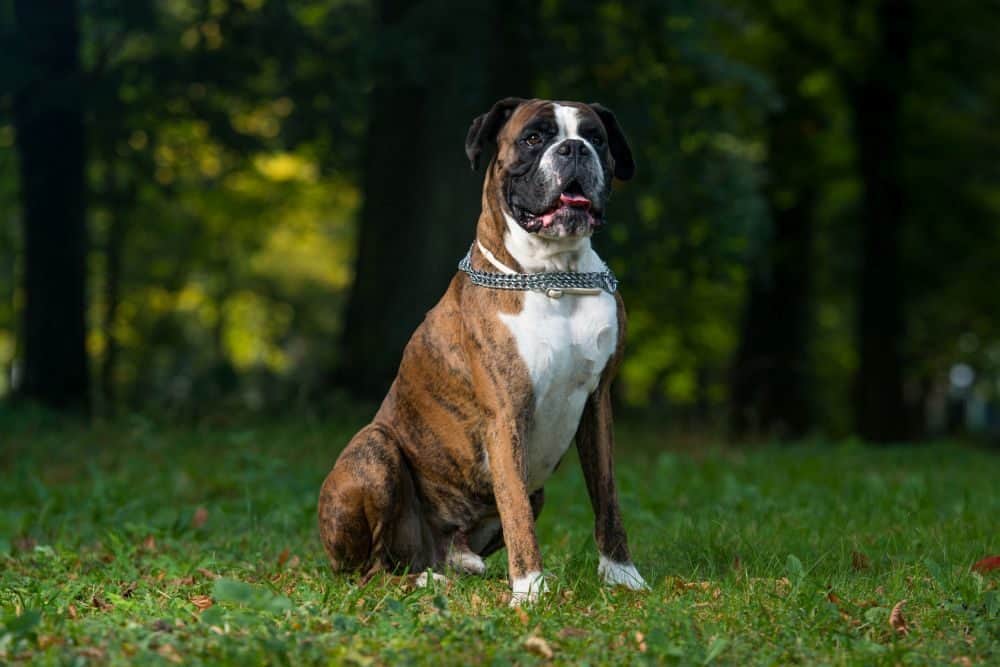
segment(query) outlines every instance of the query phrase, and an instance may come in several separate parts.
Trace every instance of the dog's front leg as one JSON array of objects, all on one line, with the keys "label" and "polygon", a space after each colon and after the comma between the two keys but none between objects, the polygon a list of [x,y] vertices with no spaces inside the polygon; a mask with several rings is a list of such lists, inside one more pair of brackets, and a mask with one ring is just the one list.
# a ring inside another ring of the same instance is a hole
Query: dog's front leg
[{"label": "dog's front leg", "polygon": [[576,436],[576,441],[583,472],[595,515],[595,537],[599,552],[598,573],[608,585],[622,585],[635,590],[649,588],[631,561],[617,496],[613,457],[614,451],[614,439],[611,403],[608,382],[603,379],[597,390],[588,398]]},{"label": "dog's front leg", "polygon": [[535,531],[534,516],[526,485],[522,438],[513,420],[498,418],[496,429],[487,442],[487,449],[495,499],[508,556],[509,575],[512,591],[511,606],[534,602],[546,589],[541,573],[542,561]]}]

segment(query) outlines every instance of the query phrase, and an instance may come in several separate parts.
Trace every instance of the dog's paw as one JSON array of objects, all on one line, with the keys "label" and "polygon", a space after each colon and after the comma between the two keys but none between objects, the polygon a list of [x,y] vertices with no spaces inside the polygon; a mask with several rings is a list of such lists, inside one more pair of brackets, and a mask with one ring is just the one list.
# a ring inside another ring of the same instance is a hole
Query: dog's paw
[{"label": "dog's paw", "polygon": [[416,588],[424,588],[435,584],[446,585],[448,581],[447,577],[429,570],[416,575],[413,583]]},{"label": "dog's paw", "polygon": [[481,557],[470,551],[457,551],[453,550],[449,552],[447,559],[447,566],[456,572],[464,574],[481,575],[485,573],[486,569],[485,563]]},{"label": "dog's paw", "polygon": [[619,563],[601,555],[598,567],[598,573],[606,585],[613,586],[624,586],[632,590],[650,590],[648,585],[631,562]]},{"label": "dog's paw", "polygon": [[548,587],[544,580],[543,575],[539,572],[529,572],[525,576],[513,580],[512,585],[512,593],[509,607],[518,607],[537,602],[541,595],[548,592]]}]

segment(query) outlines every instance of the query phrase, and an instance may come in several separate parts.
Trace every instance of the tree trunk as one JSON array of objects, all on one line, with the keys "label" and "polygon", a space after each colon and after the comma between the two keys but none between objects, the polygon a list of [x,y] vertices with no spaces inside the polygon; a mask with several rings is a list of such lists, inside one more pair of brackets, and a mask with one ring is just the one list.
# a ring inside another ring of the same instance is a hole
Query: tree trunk
[{"label": "tree trunk", "polygon": [[107,198],[110,219],[104,243],[105,265],[104,304],[102,328],[105,345],[100,368],[100,383],[101,401],[104,415],[113,416],[117,411],[116,377],[119,352],[119,343],[116,332],[116,327],[120,302],[124,260],[124,249],[128,225],[127,218],[133,207],[135,196],[134,186],[121,185],[113,175],[116,171],[110,158],[106,161],[108,173],[105,191]]},{"label": "tree trunk", "polygon": [[904,307],[905,299],[900,272],[900,239],[905,213],[902,155],[902,105],[907,83],[911,45],[912,9],[909,0],[882,0],[877,11],[877,41],[863,79],[851,89],[853,123],[862,187],[860,214],[862,226],[862,250],[860,280],[858,287],[858,339],[859,365],[855,381],[855,415],[857,432],[863,439],[878,442],[904,440],[910,433],[904,401],[902,349],[905,325]]},{"label": "tree trunk", "polygon": [[[456,270],[456,264],[473,240],[480,207],[482,175],[471,173],[463,149],[465,134],[473,118],[486,111],[498,97],[530,93],[531,82],[523,63],[507,63],[500,69],[498,52],[520,54],[523,48],[525,14],[505,3],[501,12],[499,3],[448,6],[449,17],[436,17],[424,26],[430,17],[420,15],[419,3],[403,0],[383,0],[379,6],[382,38],[389,41],[398,30],[425,29],[426,53],[393,52],[377,76],[373,94],[363,170],[363,204],[354,282],[346,310],[337,381],[358,397],[381,398],[394,377],[406,342],[423,317],[443,293]],[[516,77],[518,88],[511,90],[512,77]],[[521,69],[508,75],[511,64]],[[517,25],[503,22],[516,19]]]},{"label": "tree trunk", "polygon": [[771,215],[772,235],[767,250],[752,272],[740,341],[731,370],[729,426],[734,438],[763,433],[793,438],[804,435],[811,421],[807,365],[811,320],[810,302],[813,232],[817,183],[821,177],[815,172],[816,157],[814,147],[819,115],[797,92],[800,76],[793,75],[778,81],[786,101],[782,111],[771,116],[768,123],[769,176],[765,192]]},{"label": "tree trunk", "polygon": [[21,186],[25,255],[23,331],[24,372],[20,395],[59,410],[89,410],[89,384],[85,341],[86,265],[87,240],[85,222],[85,144],[83,120],[77,3],[73,0],[16,0],[13,7],[26,76],[14,99],[14,114]]}]

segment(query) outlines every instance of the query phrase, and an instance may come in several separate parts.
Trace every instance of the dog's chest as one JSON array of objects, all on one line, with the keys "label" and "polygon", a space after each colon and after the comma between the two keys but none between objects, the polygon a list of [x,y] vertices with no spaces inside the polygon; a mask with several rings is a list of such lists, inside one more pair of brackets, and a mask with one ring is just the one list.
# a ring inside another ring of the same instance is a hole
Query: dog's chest
[{"label": "dog's chest", "polygon": [[522,311],[515,315],[500,315],[513,335],[520,355],[530,374],[535,404],[532,422],[529,427],[525,444],[528,490],[533,491],[542,486],[571,443],[576,431],[588,396],[596,389],[602,373],[617,344],[618,327],[615,297],[606,293],[585,296],[567,295],[557,300],[536,292],[526,292]]}]

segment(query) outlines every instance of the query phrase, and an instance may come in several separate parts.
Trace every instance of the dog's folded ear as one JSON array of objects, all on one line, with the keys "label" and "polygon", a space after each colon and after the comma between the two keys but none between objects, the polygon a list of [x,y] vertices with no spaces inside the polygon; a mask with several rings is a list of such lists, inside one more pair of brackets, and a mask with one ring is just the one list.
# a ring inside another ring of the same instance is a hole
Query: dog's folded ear
[{"label": "dog's folded ear", "polygon": [[478,168],[479,158],[487,142],[495,142],[500,130],[513,113],[516,108],[526,100],[515,97],[509,97],[500,100],[494,104],[490,111],[474,119],[466,137],[465,150],[473,170]]},{"label": "dog's folded ear", "polygon": [[591,103],[590,106],[602,121],[608,136],[608,146],[614,161],[614,177],[624,181],[632,178],[635,171],[635,166],[631,150],[627,140],[613,112],[599,103]]}]

